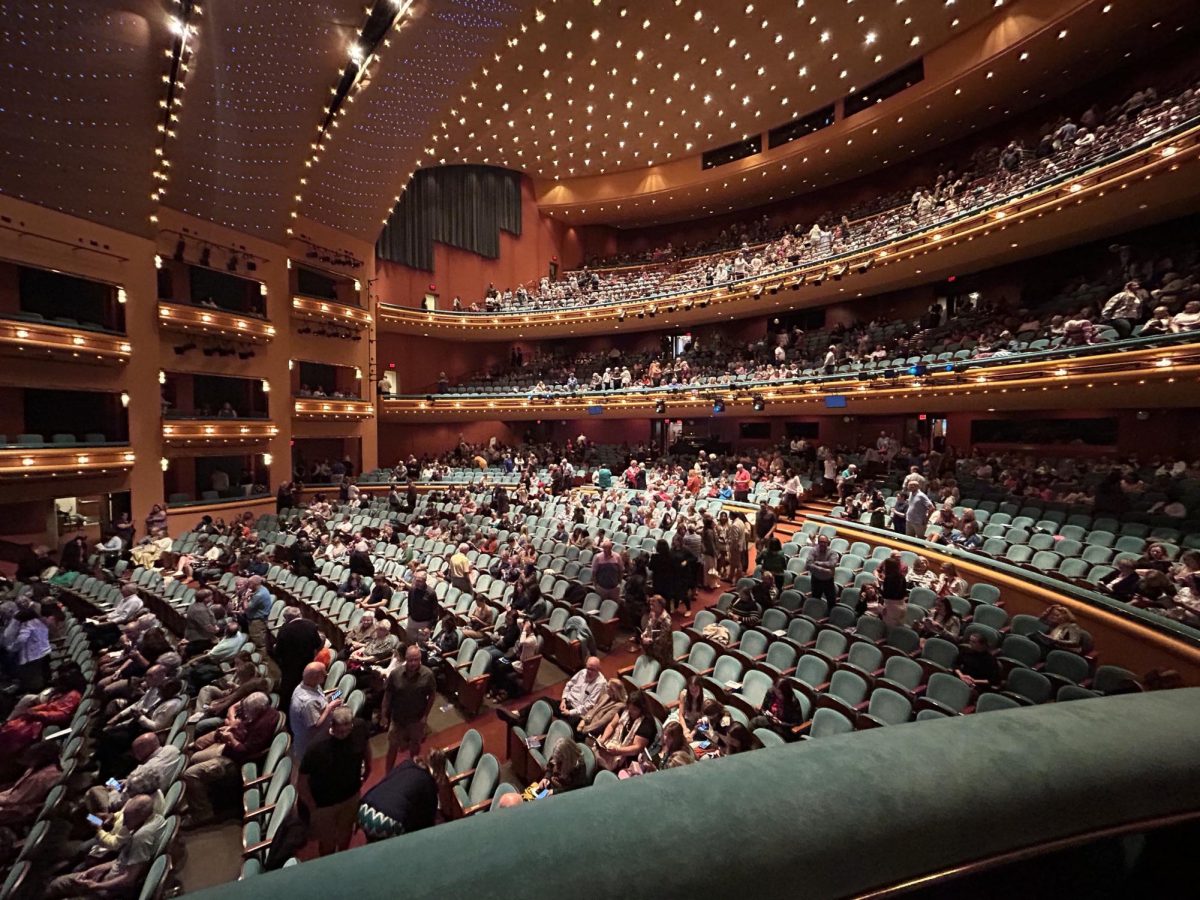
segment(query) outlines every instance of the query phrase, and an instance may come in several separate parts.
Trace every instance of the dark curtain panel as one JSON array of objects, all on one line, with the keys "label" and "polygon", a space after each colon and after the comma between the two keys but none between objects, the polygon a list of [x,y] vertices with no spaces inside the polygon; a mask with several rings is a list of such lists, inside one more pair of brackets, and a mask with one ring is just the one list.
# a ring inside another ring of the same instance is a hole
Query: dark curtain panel
[{"label": "dark curtain panel", "polygon": [[426,271],[433,270],[433,243],[440,242],[493,259],[499,256],[499,231],[503,230],[519,236],[521,232],[521,186],[519,173],[487,166],[451,166],[417,171],[399,203],[394,209],[377,242],[377,255],[381,258]]}]

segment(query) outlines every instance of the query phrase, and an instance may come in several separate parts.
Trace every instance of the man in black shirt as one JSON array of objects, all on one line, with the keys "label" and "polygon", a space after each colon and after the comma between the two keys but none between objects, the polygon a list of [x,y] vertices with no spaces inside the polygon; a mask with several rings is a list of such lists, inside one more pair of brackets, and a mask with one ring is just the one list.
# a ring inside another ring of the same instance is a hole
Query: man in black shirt
[{"label": "man in black shirt", "polygon": [[309,664],[324,645],[325,640],[318,627],[314,622],[303,618],[298,607],[290,606],[283,611],[284,623],[275,636],[273,656],[280,670],[280,678],[277,688],[283,709],[289,709],[292,693],[301,680],[304,668]]},{"label": "man in black shirt", "polygon": [[417,572],[414,577],[413,585],[409,591],[407,604],[408,612],[408,638],[409,642],[420,640],[422,629],[427,637],[439,617],[439,608],[434,591],[427,586],[427,575],[423,572]]},{"label": "man in black shirt", "polygon": [[311,833],[317,839],[321,856],[348,849],[358,811],[360,790],[370,771],[369,735],[366,722],[356,719],[348,707],[338,707],[331,715],[327,734],[316,739],[305,751],[297,784],[298,795],[311,814]]},{"label": "man in black shirt", "polygon": [[955,674],[977,687],[998,685],[1001,679],[1001,667],[999,662],[991,652],[983,635],[977,632],[969,635],[967,641],[960,654],[958,668]]}]

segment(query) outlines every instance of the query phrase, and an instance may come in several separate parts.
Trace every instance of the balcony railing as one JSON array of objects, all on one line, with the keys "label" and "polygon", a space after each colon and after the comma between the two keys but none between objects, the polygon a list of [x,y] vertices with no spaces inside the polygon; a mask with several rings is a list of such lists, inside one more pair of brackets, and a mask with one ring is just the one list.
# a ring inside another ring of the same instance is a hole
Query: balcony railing
[{"label": "balcony railing", "polygon": [[292,299],[292,316],[296,318],[325,322],[360,330],[370,327],[372,316],[367,311],[333,301],[295,295]]},{"label": "balcony railing", "polygon": [[294,418],[305,420],[350,420],[359,421],[371,418],[374,414],[374,406],[370,401],[362,400],[322,398],[294,398]]},{"label": "balcony railing", "polygon": [[12,449],[0,449],[0,480],[66,478],[124,473],[134,466],[135,456],[129,444],[97,446],[48,446]]},{"label": "balcony railing", "polygon": [[132,354],[132,347],[126,336],[115,333],[21,319],[2,319],[0,323],[0,352],[27,358],[47,358],[93,364],[109,364],[126,362]]},{"label": "balcony railing", "polygon": [[205,335],[255,343],[271,341],[276,333],[275,327],[260,317],[240,314],[218,309],[159,301],[159,326],[164,330],[196,335]]},{"label": "balcony railing", "polygon": [[218,446],[222,445],[237,446],[260,443],[277,436],[279,429],[271,420],[261,419],[254,420],[221,418],[206,419],[169,419],[163,423],[163,436],[165,444],[176,447],[189,446]]}]

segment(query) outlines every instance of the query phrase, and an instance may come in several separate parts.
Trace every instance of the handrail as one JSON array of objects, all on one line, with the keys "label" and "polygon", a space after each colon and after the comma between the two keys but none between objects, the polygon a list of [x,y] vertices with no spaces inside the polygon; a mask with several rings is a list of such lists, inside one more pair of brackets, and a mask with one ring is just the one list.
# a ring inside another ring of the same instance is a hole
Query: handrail
[{"label": "handrail", "polygon": [[1096,607],[1121,618],[1169,635],[1173,639],[1200,649],[1200,630],[1128,604],[1099,592],[1083,588],[1074,583],[1051,577],[1031,568],[1025,568],[979,552],[965,550],[953,545],[938,544],[850,520],[816,515],[805,515],[806,520],[844,530],[849,530],[911,547],[915,551],[925,554],[934,553],[963,563],[994,570],[998,573],[1061,594],[1087,606]]},{"label": "handrail", "polygon": [[[490,317],[516,323],[544,317],[582,312],[610,311],[665,302],[698,301],[751,286],[786,282],[802,272],[815,272],[845,262],[848,270],[856,259],[873,262],[876,258],[893,258],[905,250],[881,251],[890,246],[928,248],[927,236],[934,235],[936,244],[945,244],[973,224],[988,223],[998,212],[1003,219],[1025,212],[1024,205],[1043,199],[1071,180],[1080,191],[1096,189],[1096,183],[1083,187],[1077,183],[1084,178],[1112,179],[1117,168],[1151,154],[1160,144],[1185,138],[1194,143],[1200,136],[1200,116],[1195,116],[1174,127],[1143,138],[1124,148],[1090,160],[1083,166],[1024,186],[1016,193],[999,197],[958,214],[879,241],[760,275],[729,282],[700,291],[685,291],[641,297],[635,300],[621,300],[541,309],[537,307],[507,311],[428,311],[379,302],[379,316],[402,321],[461,323]],[[1002,207],[1016,207],[1015,211],[1001,211]],[[1083,199],[1072,195],[1072,200]]]},{"label": "handrail", "polygon": [[[360,900],[395,897],[398,871],[412,892],[427,897],[516,896],[628,900],[632,878],[668,898],[751,896],[759,900],[850,897],[960,870],[1021,850],[1034,851],[1123,826],[1161,822],[1200,811],[1200,782],[1194,771],[1200,748],[1200,689],[1183,689],[1052,704],[874,729],[746,753],[490,812],[199,892],[196,900],[287,897],[291,900],[322,900],[349,883]],[[610,824],[597,840],[597,824]]]},{"label": "handrail", "polygon": [[[528,387],[504,392],[459,392],[433,395],[439,400],[472,399],[524,399],[530,397],[550,399],[615,399],[690,393],[748,392],[783,387],[844,387],[856,385],[865,379],[878,380],[891,364],[887,361],[887,366],[881,365],[828,375],[802,376],[798,378],[719,381],[678,385],[643,386],[607,391],[578,390],[574,392],[552,389],[534,394]],[[936,361],[921,364],[931,366],[931,371],[952,372],[958,374],[977,369],[998,370],[1000,374],[1021,372],[1040,363],[1065,360],[1100,358],[1112,355],[1123,355],[1142,350],[1151,351],[1164,347],[1177,347],[1200,342],[1200,332],[1185,333],[1128,338],[1100,344],[1053,348],[996,357]],[[385,394],[383,400],[416,400],[431,396],[426,394]],[[904,369],[896,374],[899,378],[907,374],[907,362]]]}]

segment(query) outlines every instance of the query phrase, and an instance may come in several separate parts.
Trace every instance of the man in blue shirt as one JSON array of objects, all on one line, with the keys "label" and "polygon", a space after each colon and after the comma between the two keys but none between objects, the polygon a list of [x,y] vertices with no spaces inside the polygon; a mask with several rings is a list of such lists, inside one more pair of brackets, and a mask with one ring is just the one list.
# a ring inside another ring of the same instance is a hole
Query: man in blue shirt
[{"label": "man in blue shirt", "polygon": [[267,638],[268,633],[267,622],[273,601],[270,593],[263,582],[263,578],[257,575],[251,577],[248,581],[250,596],[245,611],[247,622],[247,631],[249,639],[260,651],[268,649]]}]

